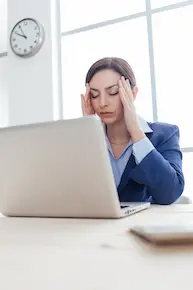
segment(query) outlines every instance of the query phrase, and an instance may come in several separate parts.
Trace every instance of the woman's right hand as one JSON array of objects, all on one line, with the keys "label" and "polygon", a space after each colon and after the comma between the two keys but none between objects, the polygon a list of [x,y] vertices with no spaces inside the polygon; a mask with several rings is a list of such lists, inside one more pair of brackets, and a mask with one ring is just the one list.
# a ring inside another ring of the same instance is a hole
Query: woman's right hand
[{"label": "woman's right hand", "polygon": [[89,84],[86,84],[86,91],[85,95],[81,94],[81,104],[83,116],[86,116],[95,114],[94,110],[91,104],[90,93],[90,89]]}]

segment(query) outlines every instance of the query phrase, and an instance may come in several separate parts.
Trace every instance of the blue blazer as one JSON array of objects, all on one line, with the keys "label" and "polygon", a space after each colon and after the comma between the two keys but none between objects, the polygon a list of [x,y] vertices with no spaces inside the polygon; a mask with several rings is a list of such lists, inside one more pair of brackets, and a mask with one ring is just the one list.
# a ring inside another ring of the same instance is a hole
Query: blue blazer
[{"label": "blue blazer", "polygon": [[141,162],[139,165],[136,165],[134,156],[132,154],[123,173],[118,189],[119,198],[121,202],[134,202],[149,201],[152,203],[166,205],[175,202],[181,195],[184,189],[184,178],[182,170],[182,155],[179,144],[179,130],[177,126],[161,123],[147,123],[153,131],[152,133],[147,133],[146,135],[155,147]]}]

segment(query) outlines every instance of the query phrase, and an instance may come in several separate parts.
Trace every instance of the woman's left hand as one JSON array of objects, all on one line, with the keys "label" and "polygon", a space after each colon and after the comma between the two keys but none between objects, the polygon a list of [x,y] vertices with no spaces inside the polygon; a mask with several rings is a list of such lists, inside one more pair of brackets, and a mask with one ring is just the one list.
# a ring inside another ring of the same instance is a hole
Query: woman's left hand
[{"label": "woman's left hand", "polygon": [[129,80],[125,80],[125,79],[126,78],[122,77],[119,81],[119,92],[120,98],[122,102],[124,111],[124,116],[127,129],[131,137],[133,143],[137,142],[144,138],[145,136],[144,132],[141,129],[139,123],[138,118],[134,104],[134,99],[133,92],[131,88]]}]

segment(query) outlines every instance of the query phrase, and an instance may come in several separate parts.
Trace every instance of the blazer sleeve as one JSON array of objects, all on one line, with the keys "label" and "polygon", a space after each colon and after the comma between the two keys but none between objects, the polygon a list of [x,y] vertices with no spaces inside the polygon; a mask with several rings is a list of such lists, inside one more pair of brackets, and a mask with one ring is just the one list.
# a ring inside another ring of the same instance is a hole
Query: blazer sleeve
[{"label": "blazer sleeve", "polygon": [[173,129],[172,132],[166,139],[158,148],[154,148],[135,168],[132,173],[132,178],[140,184],[143,184],[147,186],[149,195],[152,197],[152,203],[165,205],[170,204],[174,202],[179,198],[182,193],[184,189],[184,178],[182,170],[182,155],[179,144],[179,130],[177,126],[172,126]]}]

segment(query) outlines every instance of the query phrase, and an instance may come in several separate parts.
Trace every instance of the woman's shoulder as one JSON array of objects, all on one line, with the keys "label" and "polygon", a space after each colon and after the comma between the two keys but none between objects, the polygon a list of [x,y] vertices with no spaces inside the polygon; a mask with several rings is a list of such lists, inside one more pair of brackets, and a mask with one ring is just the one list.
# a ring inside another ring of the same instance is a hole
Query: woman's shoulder
[{"label": "woman's shoulder", "polygon": [[149,127],[151,128],[153,132],[168,134],[174,134],[179,132],[179,127],[177,125],[173,124],[166,123],[162,122],[148,122]]},{"label": "woman's shoulder", "polygon": [[177,144],[179,141],[180,134],[179,133],[179,128],[177,125],[160,122],[157,122],[153,123],[148,123],[149,127],[152,129],[152,133],[150,137],[149,135],[150,140],[151,140],[155,147],[158,147],[166,143],[170,140],[170,143],[173,142]]}]

